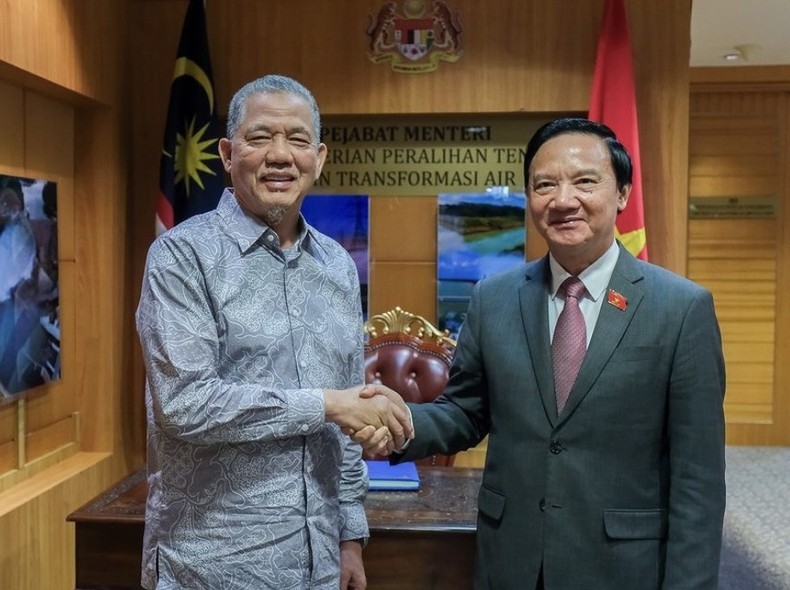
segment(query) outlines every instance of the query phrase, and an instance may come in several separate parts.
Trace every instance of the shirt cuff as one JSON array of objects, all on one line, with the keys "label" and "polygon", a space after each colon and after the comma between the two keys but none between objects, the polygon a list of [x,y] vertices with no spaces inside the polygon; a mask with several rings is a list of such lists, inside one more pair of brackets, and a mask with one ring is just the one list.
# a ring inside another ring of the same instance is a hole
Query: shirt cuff
[{"label": "shirt cuff", "polygon": [[341,511],[342,525],[340,533],[340,542],[362,539],[367,539],[369,536],[369,530],[363,502],[352,502],[350,503],[341,503]]},{"label": "shirt cuff", "polygon": [[349,539],[341,541],[341,543],[348,542],[356,542],[360,544],[361,545],[363,549],[367,546],[369,539],[368,537],[363,537],[365,538],[361,538]]},{"label": "shirt cuff", "polygon": [[[402,447],[394,451],[394,454],[399,455],[403,454],[408,448],[410,444],[412,439],[406,439]],[[414,424],[411,411],[408,405],[406,407],[408,414],[410,424],[412,428],[413,436],[416,436],[416,433],[414,431]]]}]

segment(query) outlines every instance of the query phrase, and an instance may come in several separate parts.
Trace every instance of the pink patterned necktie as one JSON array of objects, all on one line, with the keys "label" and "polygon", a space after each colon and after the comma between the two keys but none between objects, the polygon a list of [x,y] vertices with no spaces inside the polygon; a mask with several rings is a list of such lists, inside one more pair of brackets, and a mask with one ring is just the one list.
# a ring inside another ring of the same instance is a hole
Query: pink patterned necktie
[{"label": "pink patterned necktie", "polygon": [[558,413],[561,413],[578,373],[586,352],[586,327],[584,317],[579,307],[579,299],[585,292],[585,286],[578,277],[570,277],[563,282],[558,291],[565,294],[565,303],[556,324],[552,346],[552,355],[555,389]]}]

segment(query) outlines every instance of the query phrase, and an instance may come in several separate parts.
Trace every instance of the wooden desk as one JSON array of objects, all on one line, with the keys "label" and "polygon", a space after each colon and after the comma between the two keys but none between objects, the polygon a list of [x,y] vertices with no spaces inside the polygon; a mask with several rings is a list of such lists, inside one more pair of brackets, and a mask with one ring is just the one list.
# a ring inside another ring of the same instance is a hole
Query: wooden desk
[{"label": "wooden desk", "polygon": [[[449,467],[419,467],[422,489],[418,492],[369,492],[365,505],[372,536],[364,554],[369,590],[408,590],[437,589],[460,590],[472,588],[476,521],[476,503],[482,473],[480,469]],[[145,504],[147,489],[145,474],[142,470],[132,474],[70,515],[67,519],[76,525],[76,584],[80,590],[139,589]]]}]

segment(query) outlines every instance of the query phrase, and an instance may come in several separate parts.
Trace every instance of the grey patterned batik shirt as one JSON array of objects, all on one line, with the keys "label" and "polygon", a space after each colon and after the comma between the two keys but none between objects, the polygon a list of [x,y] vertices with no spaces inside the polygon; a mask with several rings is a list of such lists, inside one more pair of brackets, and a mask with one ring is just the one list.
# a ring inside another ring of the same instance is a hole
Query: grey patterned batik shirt
[{"label": "grey patterned batik shirt", "polygon": [[359,448],[333,424],[324,423],[323,388],[343,389],[363,383],[363,333],[358,274],[349,254],[335,242],[305,224],[296,247],[283,253],[276,233],[240,208],[230,190],[225,191],[215,211],[188,219],[160,237],[151,245],[136,319],[147,371],[148,455],[148,493],[142,579],[145,588],[270,589],[339,588],[339,541],[369,536],[363,504],[368,478]]}]

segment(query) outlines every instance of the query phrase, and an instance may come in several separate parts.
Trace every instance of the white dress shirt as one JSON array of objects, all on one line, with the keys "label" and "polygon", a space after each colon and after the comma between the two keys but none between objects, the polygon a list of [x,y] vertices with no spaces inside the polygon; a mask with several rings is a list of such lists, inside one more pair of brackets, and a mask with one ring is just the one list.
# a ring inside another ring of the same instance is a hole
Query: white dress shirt
[{"label": "white dress shirt", "polygon": [[[619,255],[619,246],[615,240],[602,256],[577,276],[586,287],[586,292],[579,302],[582,313],[585,319],[588,347],[604,300],[604,294],[608,285]],[[549,259],[552,277],[552,282],[548,307],[550,335],[553,340],[557,320],[565,304],[564,297],[558,297],[558,290],[562,283],[571,275],[558,263],[551,253]]]}]

